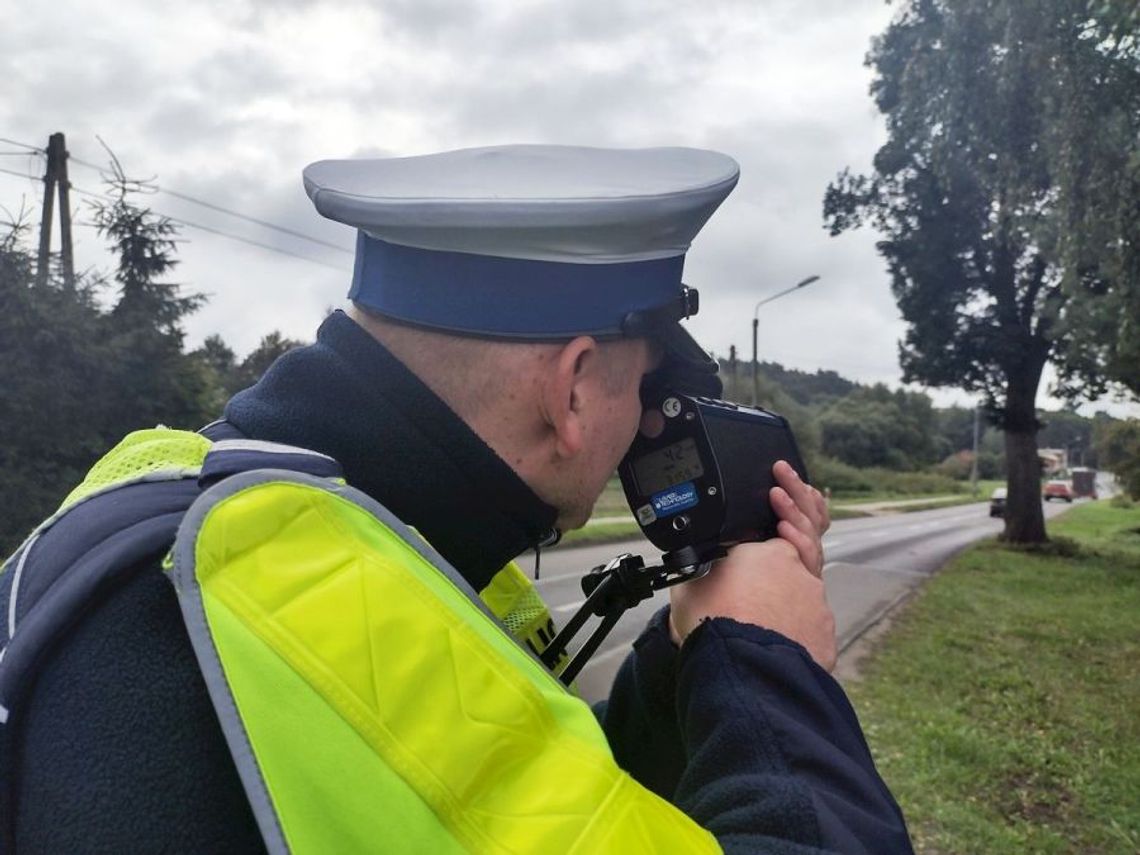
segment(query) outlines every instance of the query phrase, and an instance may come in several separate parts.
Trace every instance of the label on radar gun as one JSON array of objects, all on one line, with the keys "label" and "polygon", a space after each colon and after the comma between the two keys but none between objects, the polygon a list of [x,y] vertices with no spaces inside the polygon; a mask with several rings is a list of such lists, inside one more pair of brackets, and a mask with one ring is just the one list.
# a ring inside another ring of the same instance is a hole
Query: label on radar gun
[{"label": "label on radar gun", "polygon": [[698,502],[696,487],[693,482],[685,482],[660,492],[650,497],[653,510],[658,518],[667,517],[695,506]]}]

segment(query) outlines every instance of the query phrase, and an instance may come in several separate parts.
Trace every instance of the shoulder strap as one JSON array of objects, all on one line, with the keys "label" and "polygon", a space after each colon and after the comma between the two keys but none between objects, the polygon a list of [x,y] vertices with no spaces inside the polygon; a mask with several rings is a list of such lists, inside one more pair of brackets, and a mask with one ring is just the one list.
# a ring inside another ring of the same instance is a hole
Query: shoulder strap
[{"label": "shoulder strap", "polygon": [[134,570],[152,560],[159,560],[169,549],[183,514],[200,492],[195,480],[135,483],[85,502],[55,521],[51,527],[31,536],[9,562],[13,567],[0,578],[0,605],[3,617],[0,639],[4,645],[0,653],[0,723],[4,723],[44,655],[105,592],[118,586]]},{"label": "shoulder strap", "polygon": [[236,472],[269,467],[283,468],[334,479],[342,477],[340,467],[332,458],[302,449],[246,439],[224,423],[215,423],[200,434],[164,429],[133,432],[93,466],[81,485],[70,493],[57,512],[42,523],[0,568],[0,833],[0,850],[10,821],[11,751],[17,737],[20,702],[33,683],[38,668],[90,609],[136,574],[160,561],[169,551],[182,518],[204,488]]},{"label": "shoulder strap", "polygon": [[[5,721],[40,660],[105,592],[118,586],[132,572],[167,554],[183,515],[204,488],[238,472],[267,468],[284,469],[332,479],[343,477],[338,463],[326,455],[280,444],[238,438],[213,442],[183,431],[138,431],[96,464],[83,486],[74,491],[58,513],[31,535],[4,566],[10,570],[0,575],[0,725]],[[123,462],[124,453],[135,456],[144,447],[149,466],[142,470]],[[197,461],[184,450],[187,444],[198,446]],[[167,461],[162,456],[175,444],[179,446]]]}]

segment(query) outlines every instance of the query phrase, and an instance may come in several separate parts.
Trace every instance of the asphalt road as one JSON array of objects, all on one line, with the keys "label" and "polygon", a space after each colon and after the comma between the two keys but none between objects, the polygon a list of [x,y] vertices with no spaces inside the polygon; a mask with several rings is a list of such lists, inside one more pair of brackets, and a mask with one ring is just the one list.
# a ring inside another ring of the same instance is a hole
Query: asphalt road
[{"label": "asphalt road", "polygon": [[[987,502],[934,510],[836,521],[824,539],[826,560],[824,576],[829,601],[836,617],[840,650],[849,645],[914,587],[940,567],[951,556],[973,541],[999,533],[1002,520],[989,517]],[[602,564],[623,551],[642,555],[649,564],[660,556],[648,542],[641,538],[620,543],[558,549],[542,554],[539,590],[560,627],[572,616],[584,599],[578,580],[593,566]],[[660,593],[625,614],[577,680],[584,697],[591,701],[606,697],[613,677],[632,643],[650,616],[667,601],[665,593]],[[1062,503],[1045,503],[1045,513],[1048,518],[1071,506]],[[579,635],[580,640],[586,638],[592,622]],[[523,559],[524,570],[531,570]]]}]

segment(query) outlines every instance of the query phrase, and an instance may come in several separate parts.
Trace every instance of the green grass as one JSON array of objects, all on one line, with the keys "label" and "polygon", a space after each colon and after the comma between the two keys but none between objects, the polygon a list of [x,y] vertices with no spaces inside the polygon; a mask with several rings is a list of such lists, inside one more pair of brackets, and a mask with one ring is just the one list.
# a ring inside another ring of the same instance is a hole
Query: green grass
[{"label": "green grass", "polygon": [[[557,546],[573,545],[578,546],[623,541],[639,536],[641,532],[640,528],[631,517],[628,521],[620,522],[592,523],[583,528],[564,533],[563,537]],[[860,511],[832,508],[831,520],[864,517],[868,515]],[[602,516],[596,513],[595,516]]]},{"label": "green grass", "polygon": [[830,509],[830,518],[832,522],[843,519],[864,518],[872,515],[868,513],[854,508],[848,508],[833,504]]},{"label": "green grass", "polygon": [[[899,501],[950,495],[949,491],[908,493],[891,490],[880,490],[876,491],[833,495],[833,502],[840,505],[892,501]],[[971,493],[969,482],[954,482],[958,489],[959,503],[988,500],[994,488],[1005,486],[1005,480],[979,480],[977,495]]]},{"label": "green grass", "polygon": [[594,507],[593,516],[598,517],[630,516],[630,511],[619,479],[616,475],[611,477]]},{"label": "green grass", "polygon": [[[619,479],[615,476],[610,479],[595,506],[592,517],[598,519],[605,518],[626,517],[629,521],[588,524],[585,528],[566,533],[559,545],[582,545],[621,541],[638,535],[640,530],[630,513]],[[928,509],[972,502],[987,498],[993,487],[1003,482],[981,481],[978,497],[966,494],[944,501],[938,501],[918,506],[898,509],[901,511]],[[836,520],[863,517],[868,514],[851,507],[845,507],[843,502],[832,502],[831,519]],[[859,502],[923,498],[923,495],[885,493],[859,497]]]},{"label": "green grass", "polygon": [[933,498],[929,501],[895,507],[889,511],[893,513],[910,513],[968,504],[972,504],[988,500],[988,494],[984,496],[965,495],[949,497]]},{"label": "green grass", "polygon": [[1140,507],[1123,508],[1102,501],[1077,507],[1049,525],[1053,543],[1038,551],[1013,549],[991,542],[970,549],[937,575],[898,619],[850,689],[880,769],[905,811],[917,851],[932,853],[1137,853],[1140,843]]},{"label": "green grass", "polygon": [[601,523],[588,525],[584,528],[566,532],[557,546],[575,545],[579,546],[583,545],[621,541],[642,535],[637,523],[632,518],[627,522]]},{"label": "green grass", "polygon": [[[833,510],[841,508],[847,505],[863,503],[940,497],[950,495],[947,491],[921,493],[905,493],[887,490],[846,495],[839,497],[833,496]],[[615,476],[608,481],[602,494],[595,505],[593,516],[599,518],[622,516],[629,516],[630,512],[619,479]],[[957,496],[957,503],[987,500],[994,488],[1005,485],[1005,481],[993,480],[980,480],[978,484],[978,491],[976,495],[970,493],[968,482],[953,482],[961,489]],[[928,507],[937,507],[936,503]]]}]

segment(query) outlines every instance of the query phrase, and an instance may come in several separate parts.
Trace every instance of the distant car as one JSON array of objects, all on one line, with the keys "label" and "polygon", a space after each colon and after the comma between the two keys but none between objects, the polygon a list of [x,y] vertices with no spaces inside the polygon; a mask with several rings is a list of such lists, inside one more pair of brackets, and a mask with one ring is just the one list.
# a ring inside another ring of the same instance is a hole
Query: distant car
[{"label": "distant car", "polygon": [[1000,487],[993,490],[990,501],[989,512],[990,517],[1003,517],[1005,508],[1007,495],[1007,488]]},{"label": "distant car", "polygon": [[1059,499],[1070,503],[1073,501],[1074,495],[1071,485],[1068,481],[1057,479],[1048,481],[1044,486],[1043,491],[1043,498],[1046,502],[1052,499]]}]

